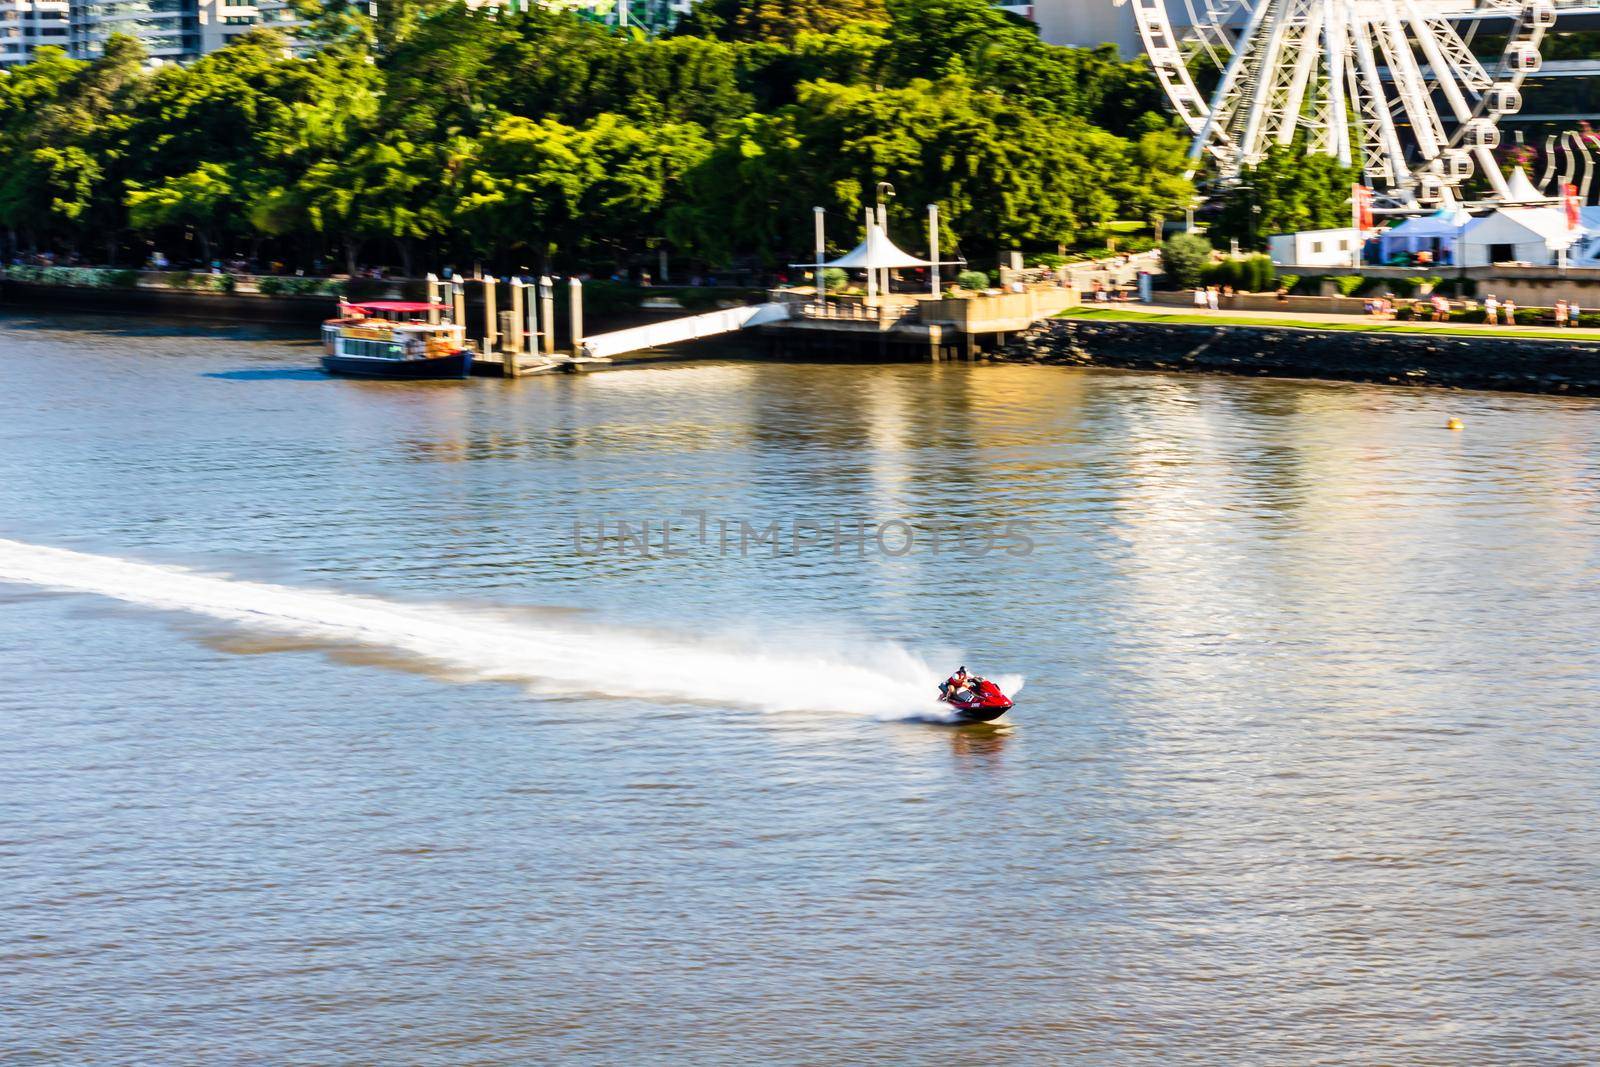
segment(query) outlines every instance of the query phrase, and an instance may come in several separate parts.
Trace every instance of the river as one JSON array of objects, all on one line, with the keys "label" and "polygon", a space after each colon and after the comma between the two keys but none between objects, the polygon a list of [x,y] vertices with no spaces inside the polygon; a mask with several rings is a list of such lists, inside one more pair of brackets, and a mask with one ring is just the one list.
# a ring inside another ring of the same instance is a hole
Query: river
[{"label": "river", "polygon": [[[316,346],[279,332],[11,313],[0,317],[0,873],[0,1063],[1580,1063],[1600,1059],[1600,756],[1599,401],[1041,367],[690,362],[518,380],[402,385],[328,380],[314,372]],[[1000,729],[939,725],[931,687],[960,662],[1021,689]]]}]

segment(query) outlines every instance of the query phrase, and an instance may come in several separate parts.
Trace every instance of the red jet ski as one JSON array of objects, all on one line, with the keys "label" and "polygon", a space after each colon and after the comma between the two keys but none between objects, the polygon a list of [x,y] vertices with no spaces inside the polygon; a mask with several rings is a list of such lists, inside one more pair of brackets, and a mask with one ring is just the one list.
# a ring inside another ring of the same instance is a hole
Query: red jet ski
[{"label": "red jet ski", "polygon": [[998,718],[1013,708],[1013,703],[994,682],[973,675],[969,682],[969,687],[958,694],[943,696],[939,698],[955,709],[957,720],[963,722],[988,722]]}]

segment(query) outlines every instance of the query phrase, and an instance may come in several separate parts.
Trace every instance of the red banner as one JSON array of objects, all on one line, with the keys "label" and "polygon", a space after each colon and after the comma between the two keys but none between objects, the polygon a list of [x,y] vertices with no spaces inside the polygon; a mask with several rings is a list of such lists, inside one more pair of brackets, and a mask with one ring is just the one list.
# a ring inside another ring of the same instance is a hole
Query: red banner
[{"label": "red banner", "polygon": [[1562,186],[1562,195],[1568,229],[1578,229],[1581,224],[1581,204],[1577,186],[1569,183]]},{"label": "red banner", "polygon": [[1373,190],[1369,187],[1356,185],[1352,187],[1353,220],[1356,229],[1364,233],[1374,228],[1374,222],[1372,206],[1373,202]]}]

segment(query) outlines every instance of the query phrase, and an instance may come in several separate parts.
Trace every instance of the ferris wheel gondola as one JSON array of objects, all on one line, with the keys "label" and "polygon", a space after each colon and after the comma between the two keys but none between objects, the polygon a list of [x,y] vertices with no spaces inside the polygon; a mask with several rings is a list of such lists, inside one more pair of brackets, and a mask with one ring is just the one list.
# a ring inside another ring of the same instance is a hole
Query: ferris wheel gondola
[{"label": "ferris wheel gondola", "polygon": [[[1139,32],[1159,82],[1193,137],[1191,159],[1209,155],[1224,181],[1259,162],[1272,145],[1289,145],[1303,133],[1308,149],[1361,168],[1367,182],[1395,202],[1430,201],[1457,187],[1479,168],[1496,193],[1505,193],[1505,180],[1494,160],[1501,118],[1522,108],[1522,80],[1540,70],[1540,43],[1557,18],[1552,0],[1131,0]],[[1497,60],[1482,61],[1471,47],[1472,29],[1487,10],[1507,26],[1504,46]]]}]

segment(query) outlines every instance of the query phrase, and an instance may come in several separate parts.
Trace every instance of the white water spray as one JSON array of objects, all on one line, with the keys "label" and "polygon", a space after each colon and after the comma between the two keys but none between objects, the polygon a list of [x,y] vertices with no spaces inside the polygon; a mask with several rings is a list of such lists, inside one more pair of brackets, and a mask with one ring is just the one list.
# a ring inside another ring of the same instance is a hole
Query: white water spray
[{"label": "white water spray", "polygon": [[780,648],[759,641],[666,637],[607,627],[535,622],[498,612],[276,585],[0,539],[0,580],[54,590],[94,594],[145,607],[202,616],[254,630],[337,645],[357,644],[404,653],[467,680],[515,682],[543,695],[600,695],[784,710],[851,712],[882,717],[936,715],[941,707],[929,695],[942,672],[895,642],[866,642],[806,649],[789,640]]}]

